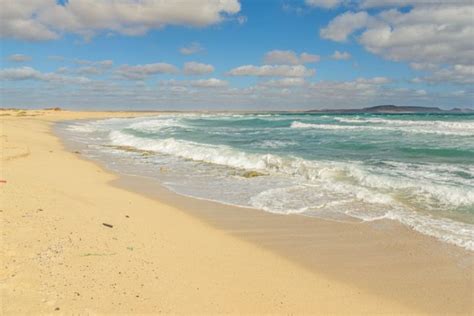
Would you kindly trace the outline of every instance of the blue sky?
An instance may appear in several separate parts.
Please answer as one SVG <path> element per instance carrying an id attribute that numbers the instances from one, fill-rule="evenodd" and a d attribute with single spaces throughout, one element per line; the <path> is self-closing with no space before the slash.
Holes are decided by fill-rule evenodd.
<path id="1" fill-rule="evenodd" d="M 186 0 L 163 2 L 148 0 L 139 3 L 129 0 L 71 0 L 60 3 L 50 0 L 24 1 L 2 0 L 1 25 L 1 107 L 39 107 L 56 106 L 81 109 L 281 109 L 348 108 L 381 104 L 424 105 L 446 107 L 472 107 L 474 75 L 473 59 L 474 9 L 472 2 L 453 1 L 435 5 L 433 1 L 313 0 L 290 1 Z"/>

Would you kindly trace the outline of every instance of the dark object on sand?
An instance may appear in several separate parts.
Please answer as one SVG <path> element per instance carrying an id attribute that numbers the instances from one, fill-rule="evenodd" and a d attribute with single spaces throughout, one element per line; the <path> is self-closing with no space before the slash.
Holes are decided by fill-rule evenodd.
<path id="1" fill-rule="evenodd" d="M 103 223 L 101 224 L 107 227 L 112 228 L 113 228 L 113 225 L 105 223 Z"/>

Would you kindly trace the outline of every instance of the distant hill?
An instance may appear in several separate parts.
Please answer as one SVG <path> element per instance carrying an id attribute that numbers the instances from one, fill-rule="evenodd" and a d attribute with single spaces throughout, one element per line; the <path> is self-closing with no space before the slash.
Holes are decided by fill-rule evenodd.
<path id="1" fill-rule="evenodd" d="M 306 112 L 323 113 L 383 113 L 387 114 L 396 113 L 469 113 L 474 112 L 473 110 L 456 108 L 449 110 L 443 110 L 437 107 L 406 106 L 386 105 L 377 105 L 379 106 L 367 107 L 360 109 L 332 109 L 314 110 L 310 110 Z"/>

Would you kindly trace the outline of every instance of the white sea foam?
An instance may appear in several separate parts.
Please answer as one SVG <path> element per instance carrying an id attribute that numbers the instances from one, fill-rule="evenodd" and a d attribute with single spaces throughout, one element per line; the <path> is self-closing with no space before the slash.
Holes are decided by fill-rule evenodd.
<path id="1" fill-rule="evenodd" d="M 130 124 L 127 128 L 135 130 L 142 132 L 156 132 L 166 128 L 179 127 L 183 127 L 185 126 L 179 119 L 175 118 L 167 118 L 165 119 L 156 119 L 141 121 L 134 123 Z"/>
<path id="2" fill-rule="evenodd" d="M 282 148 L 293 145 L 296 145 L 297 143 L 293 141 L 272 140 L 271 140 L 265 140 L 255 144 L 258 146 L 260 146 L 266 148 Z"/>
<path id="3" fill-rule="evenodd" d="M 330 186 L 336 191 L 354 194 L 361 200 L 373 203 L 378 202 L 389 204 L 393 202 L 389 195 L 377 193 L 376 191 L 392 192 L 396 190 L 403 192 L 411 192 L 426 203 L 456 206 L 470 205 L 474 204 L 474 191 L 472 187 L 466 186 L 450 186 L 445 184 L 419 181 L 420 174 L 424 174 L 427 178 L 436 176 L 425 171 L 419 171 L 410 177 L 406 168 L 388 174 L 382 170 L 375 170 L 365 169 L 357 163 L 343 163 L 315 161 L 311 161 L 295 157 L 285 157 L 269 154 L 252 154 L 239 151 L 227 146 L 197 143 L 170 138 L 157 140 L 137 137 L 120 131 L 111 131 L 110 136 L 113 145 L 119 145 L 132 146 L 142 150 L 150 150 L 187 159 L 228 166 L 234 168 L 263 171 L 301 177 L 309 181 L 326 181 L 326 186 Z M 356 180 L 357 186 L 351 186 L 335 179 L 342 177 L 350 177 Z"/>
<path id="4" fill-rule="evenodd" d="M 356 179 L 359 184 L 365 187 L 386 190 L 390 192 L 401 191 L 411 194 L 427 206 L 434 204 L 440 207 L 452 206 L 459 207 L 463 206 L 474 205 L 474 187 L 467 183 L 463 186 L 440 182 L 438 176 L 430 171 L 422 170 L 413 171 L 405 166 L 401 169 L 389 171 L 378 168 L 374 170 L 363 168 L 354 164 L 346 167 L 350 176 Z"/>
<path id="5" fill-rule="evenodd" d="M 456 122 L 433 120 L 406 120 L 394 119 L 372 118 L 355 118 L 335 117 L 334 119 L 339 122 L 357 124 L 380 124 L 394 126 L 398 126 L 399 128 L 408 127 L 418 127 L 415 131 L 430 133 L 430 131 L 434 133 L 435 131 L 449 135 L 470 136 L 474 136 L 474 121 L 456 121 Z M 438 130 L 441 129 L 441 132 Z"/>
<path id="6" fill-rule="evenodd" d="M 447 128 L 442 125 L 439 126 L 426 124 L 427 125 L 419 124 L 411 124 L 396 126 L 391 126 L 389 127 L 385 126 L 363 125 L 347 125 L 325 124 L 306 123 L 298 121 L 291 122 L 291 128 L 317 129 L 330 130 L 355 130 L 364 131 L 364 130 L 396 132 L 420 134 L 433 134 L 453 136 L 474 136 L 474 129 L 470 131 L 470 127 L 466 129 L 461 127 L 453 128 Z M 346 122 L 359 123 L 364 123 L 364 121 L 345 119 Z M 447 122 L 439 122 L 442 123 L 449 123 Z M 384 120 L 390 122 L 390 120 Z"/>
<path id="7" fill-rule="evenodd" d="M 421 215 L 417 213 L 400 210 L 387 212 L 383 218 L 394 220 L 406 225 L 423 234 L 434 237 L 438 239 L 464 248 L 471 251 L 474 251 L 474 239 L 473 237 L 474 225 L 459 222 L 444 218 L 435 218 L 429 215 Z"/>
<path id="8" fill-rule="evenodd" d="M 474 241 L 472 233 L 474 229 L 474 225 L 459 222 L 444 218 L 435 218 L 429 215 L 407 210 L 399 206 L 393 204 L 378 203 L 375 200 L 373 204 L 361 203 L 354 199 L 334 192 L 330 196 L 335 199 L 329 200 L 324 187 L 314 191 L 299 185 L 294 187 L 271 189 L 258 194 L 251 199 L 251 206 L 270 212 L 280 214 L 303 214 L 311 216 L 318 216 L 329 217 L 337 219 L 337 213 L 341 216 L 347 216 L 367 222 L 388 219 L 397 221 L 421 233 L 464 248 L 474 252 Z"/>
<path id="9" fill-rule="evenodd" d="M 84 133 L 91 133 L 97 131 L 97 129 L 94 125 L 85 123 L 78 123 L 76 124 L 72 124 L 67 127 L 68 130 L 70 131 Z"/>

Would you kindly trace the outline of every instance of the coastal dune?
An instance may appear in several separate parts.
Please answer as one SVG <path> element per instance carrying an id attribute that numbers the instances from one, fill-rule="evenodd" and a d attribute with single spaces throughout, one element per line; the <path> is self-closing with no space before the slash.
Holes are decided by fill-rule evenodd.
<path id="1" fill-rule="evenodd" d="M 3 314 L 58 313 L 72 314 L 83 313 L 103 314 L 136 313 L 216 314 L 221 313 L 256 314 L 418 314 L 446 313 L 469 314 L 473 312 L 472 273 L 472 256 L 467 254 L 457 262 L 460 272 L 454 276 L 465 275 L 464 281 L 459 281 L 459 293 L 453 293 L 457 298 L 439 305 L 443 284 L 433 290 L 430 298 L 422 297 L 411 300 L 395 299 L 405 294 L 389 295 L 370 290 L 378 287 L 358 285 L 355 278 L 337 278 L 314 265 L 291 259 L 298 257 L 264 244 L 254 235 L 231 233 L 232 225 L 216 219 L 203 210 L 192 213 L 185 209 L 193 207 L 191 200 L 172 201 L 180 197 L 167 195 L 164 200 L 154 194 L 139 194 L 137 190 L 127 190 L 125 185 L 111 185 L 120 181 L 118 176 L 81 157 L 80 151 L 69 151 L 51 131 L 54 122 L 62 120 L 139 116 L 157 113 L 38 111 L 2 111 L 1 124 L 2 159 L 0 180 L 2 237 L 1 302 Z M 402 279 L 406 270 L 423 267 L 413 266 L 394 267 L 392 279 Z M 457 284 L 450 281 L 454 264 L 447 264 L 439 273 L 447 278 L 446 283 L 451 287 Z M 426 285 L 407 282 L 406 287 L 422 287 Z M 202 210 L 207 204 L 196 203 L 194 207 Z M 327 258 L 321 258 L 326 267 L 331 265 Z M 433 310 L 428 307 L 428 300 L 433 300 Z M 375 260 L 361 257 L 357 260 Z M 351 235 L 344 242 L 350 243 Z M 355 270 L 345 274 L 359 273 Z M 418 299 L 424 303 L 414 304 Z M 310 257 L 317 258 L 318 252 Z"/>

